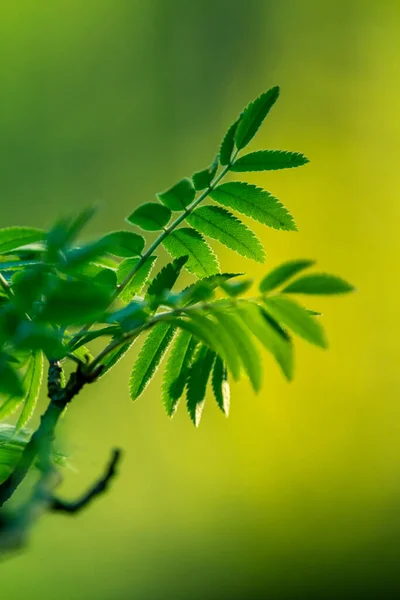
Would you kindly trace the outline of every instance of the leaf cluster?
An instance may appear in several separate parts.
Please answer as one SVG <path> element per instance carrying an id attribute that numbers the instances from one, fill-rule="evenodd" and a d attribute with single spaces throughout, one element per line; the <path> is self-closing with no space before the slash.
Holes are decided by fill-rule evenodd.
<path id="1" fill-rule="evenodd" d="M 252 220 L 272 229 L 294 232 L 297 228 L 291 212 L 269 191 L 236 178 L 240 173 L 287 169 L 304 165 L 309 161 L 302 153 L 277 150 L 257 150 L 238 156 L 251 142 L 280 95 L 275 86 L 248 105 L 225 135 L 218 153 L 209 166 L 158 194 L 156 200 L 140 205 L 127 217 L 124 229 L 109 232 L 94 241 L 81 243 L 81 232 L 95 211 L 91 208 L 74 217 L 61 219 L 48 231 L 27 227 L 8 227 L 0 230 L 0 422 L 19 410 L 15 433 L 24 428 L 34 412 L 42 383 L 45 359 L 62 364 L 78 363 L 92 379 L 100 378 L 116 364 L 142 335 L 147 335 L 132 369 L 129 388 L 133 400 L 141 395 L 166 357 L 161 399 L 168 415 L 174 415 L 181 398 L 185 397 L 188 414 L 195 425 L 199 424 L 209 383 L 219 408 L 228 415 L 230 403 L 229 379 L 237 380 L 245 373 L 257 393 L 262 386 L 262 363 L 259 352 L 260 345 L 273 355 L 287 380 L 293 377 L 293 334 L 323 349 L 327 344 L 318 314 L 300 305 L 293 295 L 343 294 L 352 290 L 352 286 L 340 278 L 323 273 L 303 274 L 313 263 L 310 259 L 287 262 L 268 272 L 257 287 L 241 274 L 222 272 L 214 245 L 215 241 L 244 257 L 263 264 L 266 256 L 262 242 L 247 222 Z M 160 246 L 164 248 L 173 259 L 154 274 Z M 194 281 L 183 289 L 180 284 L 183 269 L 192 275 Z M 146 243 L 146 232 L 159 236 L 150 243 Z M 233 180 L 222 181 L 231 172 Z"/>

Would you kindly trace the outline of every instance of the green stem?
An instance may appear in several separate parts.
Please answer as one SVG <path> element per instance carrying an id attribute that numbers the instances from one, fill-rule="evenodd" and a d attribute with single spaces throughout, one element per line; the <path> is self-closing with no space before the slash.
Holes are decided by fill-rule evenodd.
<path id="1" fill-rule="evenodd" d="M 232 157 L 230 162 L 213 181 L 206 190 L 186 208 L 158 237 L 142 256 L 118 287 L 112 297 L 111 304 L 115 301 L 128 285 L 133 277 L 144 263 L 160 245 L 169 234 L 173 232 L 202 201 L 206 199 L 215 187 L 223 178 L 230 169 L 239 152 L 238 149 Z M 75 343 L 78 338 L 89 330 L 94 323 L 84 326 L 72 340 L 71 344 Z"/>

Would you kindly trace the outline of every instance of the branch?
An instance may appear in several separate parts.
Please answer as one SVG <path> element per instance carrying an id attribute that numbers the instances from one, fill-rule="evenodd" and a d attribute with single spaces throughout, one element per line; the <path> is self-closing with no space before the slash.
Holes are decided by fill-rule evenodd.
<path id="1" fill-rule="evenodd" d="M 58 361 L 51 361 L 48 376 L 48 394 L 50 402 L 45 412 L 42 416 L 39 427 L 34 433 L 26 446 L 16 467 L 9 477 L 0 485 L 0 509 L 8 501 L 25 478 L 32 465 L 38 456 L 47 463 L 51 453 L 51 445 L 57 424 L 62 413 L 73 397 L 77 395 L 85 384 L 92 382 L 97 374 L 95 369 L 90 375 L 86 373 L 83 365 L 79 365 L 76 371 L 72 373 L 64 389 L 61 384 L 61 367 Z"/>
<path id="2" fill-rule="evenodd" d="M 105 492 L 108 488 L 111 482 L 117 474 L 117 467 L 121 458 L 122 453 L 120 449 L 114 449 L 112 453 L 111 459 L 103 475 L 82 497 L 75 501 L 71 502 L 65 501 L 58 498 L 54 497 L 48 509 L 55 512 L 62 512 L 70 514 L 75 514 L 87 506 L 98 496 Z"/>
<path id="3" fill-rule="evenodd" d="M 128 285 L 132 278 L 145 262 L 161 244 L 168 235 L 174 231 L 179 224 L 183 222 L 192 211 L 205 199 L 206 199 L 215 187 L 223 178 L 230 169 L 239 152 L 238 149 L 232 157 L 229 163 L 221 172 L 203 193 L 188 206 L 186 208 L 183 213 L 164 230 L 141 257 L 118 287 L 112 297 L 110 305 L 114 302 Z M 78 338 L 89 330 L 94 323 L 90 323 L 82 328 L 71 341 L 70 345 L 72 346 Z"/>

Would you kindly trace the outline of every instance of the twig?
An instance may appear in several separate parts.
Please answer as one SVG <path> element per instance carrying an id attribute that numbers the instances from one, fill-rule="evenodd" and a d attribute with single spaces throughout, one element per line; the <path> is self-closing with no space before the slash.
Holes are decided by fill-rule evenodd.
<path id="1" fill-rule="evenodd" d="M 111 459 L 102 477 L 80 498 L 75 501 L 67 501 L 54 497 L 48 509 L 55 512 L 62 512 L 70 514 L 75 514 L 87 506 L 98 496 L 105 492 L 108 488 L 111 482 L 117 473 L 117 468 L 123 452 L 119 449 L 114 449 L 112 453 Z"/>

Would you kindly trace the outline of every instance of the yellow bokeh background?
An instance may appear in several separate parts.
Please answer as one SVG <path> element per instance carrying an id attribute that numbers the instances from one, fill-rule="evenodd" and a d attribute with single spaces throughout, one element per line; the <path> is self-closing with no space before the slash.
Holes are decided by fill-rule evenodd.
<path id="1" fill-rule="evenodd" d="M 154 199 L 154 193 L 210 163 L 228 126 L 247 102 L 272 85 L 281 85 L 281 98 L 252 146 L 303 151 L 312 162 L 303 169 L 251 175 L 247 179 L 272 191 L 288 206 L 298 222 L 299 233 L 276 232 L 255 226 L 267 249 L 267 265 L 258 266 L 218 248 L 224 270 L 246 271 L 256 279 L 281 261 L 297 257 L 317 258 L 321 269 L 342 275 L 357 286 L 357 294 L 341 298 L 312 299 L 308 307 L 322 310 L 331 348 L 325 353 L 297 340 L 296 381 L 287 385 L 270 357 L 265 354 L 265 386 L 256 398 L 245 381 L 232 388 L 232 414 L 227 421 L 209 399 L 200 428 L 195 431 L 182 407 L 171 423 L 162 411 L 159 375 L 137 403 L 130 402 L 127 384 L 136 349 L 93 389 L 86 389 L 68 411 L 61 431 L 78 472 L 68 474 L 62 492 L 72 498 L 100 473 L 111 446 L 120 445 L 126 450 L 120 474 L 111 491 L 78 517 L 44 516 L 34 531 L 28 551 L 1 564 L 1 588 L 3 597 L 69 600 L 303 598 L 381 597 L 399 587 L 400 529 L 400 399 L 398 306 L 400 141 L 398 62 L 400 47 L 400 5 L 395 0 L 282 0 L 145 0 L 54 0 L 4 1 L 0 23 L 0 139 L 1 225 L 49 225 L 61 214 L 97 201 L 103 207 L 88 233 L 94 234 L 124 227 L 122 219 L 140 203 Z"/>

